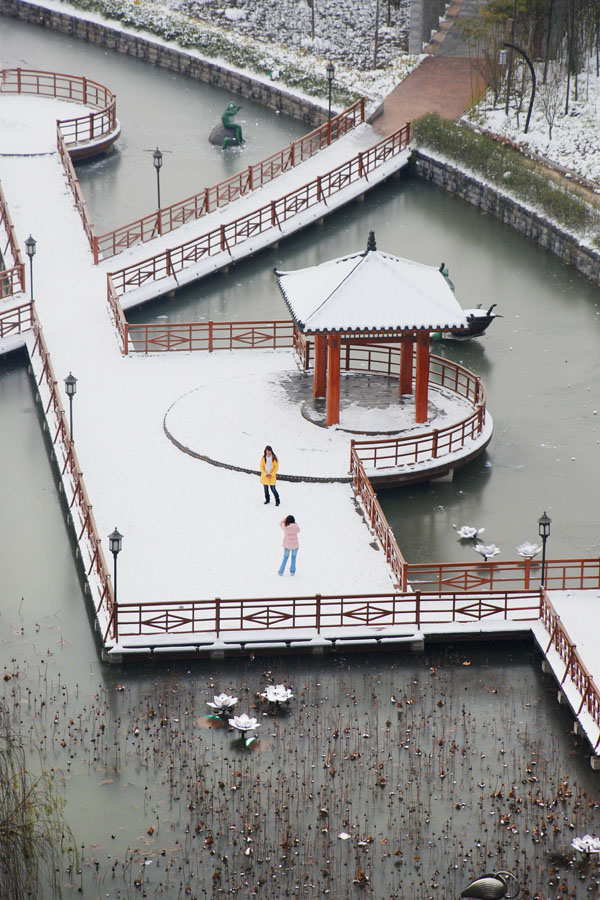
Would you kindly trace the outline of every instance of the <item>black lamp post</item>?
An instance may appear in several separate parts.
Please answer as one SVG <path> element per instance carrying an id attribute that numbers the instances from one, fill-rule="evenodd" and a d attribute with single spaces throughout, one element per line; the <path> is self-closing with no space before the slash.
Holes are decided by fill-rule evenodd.
<path id="1" fill-rule="evenodd" d="M 503 47 L 508 47 L 522 55 L 528 65 L 532 79 L 532 90 L 525 127 L 524 133 L 527 133 L 530 122 L 536 90 L 536 77 L 534 68 L 532 62 L 524 51 L 513 43 L 503 42 Z M 499 53 L 499 64 L 503 66 L 506 62 L 506 52 L 502 50 Z M 510 84 L 510 74 L 509 74 L 507 86 L 506 113 L 508 115 Z"/>
<path id="2" fill-rule="evenodd" d="M 25 243 L 27 256 L 29 257 L 30 269 L 30 293 L 31 301 L 34 301 L 33 280 L 33 258 L 36 252 L 37 243 L 31 235 L 26 239 Z"/>
<path id="3" fill-rule="evenodd" d="M 123 536 L 119 533 L 117 528 L 115 527 L 114 531 L 108 536 L 109 542 L 109 549 L 113 555 L 114 563 L 114 577 L 113 585 L 114 593 L 114 602 L 117 603 L 117 557 L 122 548 L 122 542 Z"/>
<path id="4" fill-rule="evenodd" d="M 542 588 L 545 584 L 546 578 L 546 541 L 550 534 L 550 530 L 551 520 L 545 511 L 538 521 L 539 531 L 539 535 L 542 539 L 543 544 L 542 551 L 542 561 L 541 584 Z"/>
<path id="5" fill-rule="evenodd" d="M 332 86 L 335 74 L 335 69 L 334 64 L 330 61 L 327 66 L 326 71 L 328 83 L 328 120 L 330 120 L 332 115 Z"/>
<path id="6" fill-rule="evenodd" d="M 68 398 L 69 396 L 70 414 L 70 429 L 71 441 L 74 441 L 73 430 L 73 398 L 76 392 L 77 379 L 70 373 L 64 380 L 65 388 Z"/>
<path id="7" fill-rule="evenodd" d="M 153 163 L 156 170 L 157 180 L 157 196 L 158 210 L 162 209 L 161 208 L 160 187 L 160 170 L 162 166 L 163 156 L 161 152 L 158 147 L 153 152 Z"/>

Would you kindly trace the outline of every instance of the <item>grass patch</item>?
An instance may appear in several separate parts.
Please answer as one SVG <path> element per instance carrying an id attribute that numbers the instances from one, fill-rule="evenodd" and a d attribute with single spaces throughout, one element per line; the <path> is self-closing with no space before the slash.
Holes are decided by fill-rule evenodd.
<path id="1" fill-rule="evenodd" d="M 528 159 L 513 148 L 486 135 L 477 133 L 462 124 L 441 118 L 438 113 L 430 113 L 412 123 L 411 132 L 416 144 L 439 152 L 453 160 L 461 167 L 482 175 L 488 181 L 502 191 L 508 192 L 519 200 L 542 211 L 546 215 L 571 232 L 584 233 L 598 232 L 600 225 L 600 212 L 589 205 L 580 197 L 564 188 L 553 183 L 534 161 Z M 600 238 L 597 234 L 592 241 L 600 247 Z"/>

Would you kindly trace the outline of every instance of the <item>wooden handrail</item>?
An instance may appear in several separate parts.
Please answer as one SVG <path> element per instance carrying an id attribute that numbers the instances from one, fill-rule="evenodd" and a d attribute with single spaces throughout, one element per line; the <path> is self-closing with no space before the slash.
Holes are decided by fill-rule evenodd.
<path id="1" fill-rule="evenodd" d="M 0 247 L 2 260 L 13 263 L 10 267 L 4 270 L 0 270 L 0 299 L 7 296 L 12 296 L 25 290 L 25 277 L 24 266 L 14 228 L 10 215 L 7 203 L 0 182 L 0 236 L 2 240 Z"/>
<path id="2" fill-rule="evenodd" d="M 221 182 L 187 198 L 97 237 L 98 251 L 101 259 L 107 259 L 134 245 L 148 241 L 159 235 L 170 233 L 189 221 L 198 219 L 264 185 L 314 155 L 332 142 L 364 122 L 364 99 L 362 98 L 333 119 L 279 151 Z"/>
<path id="3" fill-rule="evenodd" d="M 410 140 L 410 123 L 409 123 L 362 154 L 364 175 L 359 174 L 357 155 L 334 169 L 274 201 L 270 201 L 252 212 L 210 231 L 199 237 L 148 258 L 142 261 L 112 272 L 113 286 L 118 296 L 149 282 L 160 280 L 181 271 L 206 257 L 210 257 L 229 249 L 271 228 L 276 224 L 280 225 L 324 199 L 332 196 L 386 162 L 390 158 L 405 149 Z"/>
<path id="4" fill-rule="evenodd" d="M 46 422 L 52 414 L 55 430 L 52 441 L 58 465 L 61 470 L 62 480 L 77 536 L 79 548 L 88 558 L 84 561 L 87 577 L 93 572 L 98 580 L 98 592 L 95 605 L 97 613 L 104 606 L 109 617 L 116 627 L 116 619 L 112 615 L 114 600 L 112 584 L 83 477 L 71 437 L 67 420 L 58 389 L 50 356 L 36 312 L 33 307 L 32 312 L 35 339 L 31 352 L 32 362 L 37 354 L 42 364 L 41 374 L 35 376 L 38 387 L 44 386 L 48 393 L 48 401 L 45 407 Z M 71 492 L 70 499 L 68 493 L 69 488 Z"/>

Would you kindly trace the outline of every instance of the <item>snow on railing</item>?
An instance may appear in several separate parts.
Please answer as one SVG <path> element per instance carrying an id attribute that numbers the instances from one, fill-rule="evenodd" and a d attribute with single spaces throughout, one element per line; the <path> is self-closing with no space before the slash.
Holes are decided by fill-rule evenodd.
<path id="1" fill-rule="evenodd" d="M 214 186 L 206 188 L 199 193 L 97 237 L 95 262 L 112 257 L 132 246 L 171 232 L 189 221 L 198 219 L 268 183 L 313 155 L 364 122 L 364 98 L 355 103 L 323 125 L 279 151 Z"/>
<path id="2" fill-rule="evenodd" d="M 113 288 L 118 297 L 149 282 L 175 276 L 180 272 L 203 259 L 225 252 L 231 253 L 231 248 L 272 228 L 280 228 L 283 223 L 312 207 L 322 203 L 356 181 L 364 179 L 369 173 L 406 148 L 410 138 L 410 123 L 366 151 L 360 153 L 339 166 L 281 197 L 267 203 L 255 210 L 226 224 L 221 225 L 202 235 L 177 246 L 169 248 L 154 256 L 111 273 Z"/>
<path id="3" fill-rule="evenodd" d="M 103 552 L 90 501 L 85 486 L 58 388 L 49 353 L 37 314 L 32 310 L 35 340 L 30 353 L 36 383 L 60 475 L 87 578 L 93 577 L 97 595 L 94 604 L 97 615 L 102 611 L 109 620 L 113 615 L 114 598 L 110 575 Z M 41 367 L 34 365 L 38 356 Z"/>
<path id="4" fill-rule="evenodd" d="M 0 183 L 0 259 L 6 264 L 8 260 L 12 265 L 0 271 L 0 299 L 7 296 L 12 296 L 25 290 L 25 281 L 24 266 L 6 200 Z"/>

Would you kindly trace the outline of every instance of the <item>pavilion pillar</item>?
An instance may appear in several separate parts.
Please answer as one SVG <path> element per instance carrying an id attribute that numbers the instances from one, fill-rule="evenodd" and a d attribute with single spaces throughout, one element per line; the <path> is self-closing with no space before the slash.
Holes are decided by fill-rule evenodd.
<path id="1" fill-rule="evenodd" d="M 416 373 L 415 378 L 415 423 L 425 423 L 427 420 L 428 396 L 429 364 L 429 333 L 426 331 L 419 331 L 417 335 Z"/>
<path id="2" fill-rule="evenodd" d="M 340 353 L 341 341 L 339 336 L 335 334 L 329 334 L 327 338 L 327 418 L 327 426 L 339 424 L 340 388 Z"/>
<path id="3" fill-rule="evenodd" d="M 401 345 L 400 375 L 399 380 L 399 395 L 412 395 L 412 389 L 413 351 L 413 340 L 404 340 Z"/>
<path id="4" fill-rule="evenodd" d="M 314 372 L 313 397 L 320 398 L 326 396 L 327 353 L 327 335 L 323 334 L 316 334 L 314 340 Z"/>

